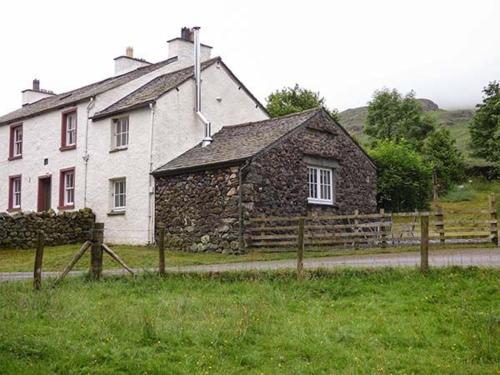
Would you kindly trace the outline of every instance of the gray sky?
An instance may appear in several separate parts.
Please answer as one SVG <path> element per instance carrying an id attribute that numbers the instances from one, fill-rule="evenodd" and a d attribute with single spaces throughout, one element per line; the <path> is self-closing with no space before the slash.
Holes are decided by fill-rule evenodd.
<path id="1" fill-rule="evenodd" d="M 113 58 L 124 53 L 126 45 L 134 46 L 135 56 L 154 62 L 167 58 L 167 39 L 179 36 L 181 26 L 201 26 L 201 42 L 214 46 L 213 55 L 220 55 L 233 71 L 261 101 L 273 90 L 296 83 L 321 93 L 327 100 L 328 105 L 341 110 L 366 104 L 374 90 L 385 86 L 405 92 L 414 89 L 419 97 L 430 98 L 445 108 L 471 107 L 481 99 L 481 89 L 490 81 L 500 79 L 500 0 L 440 1 L 351 1 L 260 1 L 158 1 L 138 0 L 72 2 L 68 1 L 3 1 L 1 8 L 0 36 L 2 56 L 0 110 L 1 114 L 20 107 L 20 90 L 31 87 L 32 78 L 40 78 L 42 87 L 60 93 L 113 75 Z"/>

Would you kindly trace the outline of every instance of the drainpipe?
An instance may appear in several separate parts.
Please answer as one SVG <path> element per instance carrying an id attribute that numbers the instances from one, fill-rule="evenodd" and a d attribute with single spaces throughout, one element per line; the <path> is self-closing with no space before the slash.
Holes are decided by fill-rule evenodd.
<path id="1" fill-rule="evenodd" d="M 243 166 L 239 168 L 238 176 L 239 186 L 238 202 L 239 220 L 239 246 L 240 252 L 244 247 L 244 237 L 243 239 L 244 231 L 244 223 L 242 199 L 243 198 L 242 194 L 243 172 L 246 168 L 248 168 L 250 164 L 250 160 L 246 160 Z"/>
<path id="2" fill-rule="evenodd" d="M 208 145 L 212 142 L 211 133 L 211 125 L 210 121 L 206 118 L 202 112 L 201 97 L 201 47 L 199 33 L 200 27 L 193 27 L 192 31 L 194 35 L 194 72 L 196 93 L 195 100 L 195 112 L 200 121 L 204 124 L 205 129 L 204 134 L 204 138 L 202 142 L 202 148 Z"/>
<path id="3" fill-rule="evenodd" d="M 88 149 L 88 135 L 90 119 L 90 112 L 94 105 L 94 97 L 91 97 L 90 100 L 89 104 L 87 106 L 87 115 L 85 135 L 85 144 L 83 158 L 82 156 L 84 163 L 84 208 L 87 208 L 87 201 L 88 167 L 89 156 Z"/>
<path id="4" fill-rule="evenodd" d="M 148 197 L 149 201 L 148 222 L 148 240 L 151 245 L 155 242 L 154 229 L 155 222 L 154 211 L 155 200 L 154 199 L 154 178 L 151 174 L 153 170 L 153 152 L 154 128 L 155 110 L 155 106 L 154 102 L 149 104 L 151 118 L 150 131 L 149 157 L 149 178 Z"/>

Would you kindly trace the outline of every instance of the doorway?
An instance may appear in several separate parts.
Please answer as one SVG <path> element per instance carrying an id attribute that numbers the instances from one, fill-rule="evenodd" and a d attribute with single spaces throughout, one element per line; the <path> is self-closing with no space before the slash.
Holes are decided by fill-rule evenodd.
<path id="1" fill-rule="evenodd" d="M 40 212 L 49 210 L 51 207 L 51 176 L 45 176 L 39 177 L 38 186 L 38 204 L 37 211 Z"/>

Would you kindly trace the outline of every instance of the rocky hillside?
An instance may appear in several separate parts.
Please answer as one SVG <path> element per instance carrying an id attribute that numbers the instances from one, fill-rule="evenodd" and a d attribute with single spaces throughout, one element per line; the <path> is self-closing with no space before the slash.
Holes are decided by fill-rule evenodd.
<path id="1" fill-rule="evenodd" d="M 440 109 L 438 105 L 429 99 L 418 99 L 425 111 L 431 113 L 436 119 L 439 126 L 446 127 L 451 133 L 456 140 L 458 148 L 465 154 L 468 159 L 472 160 L 469 155 L 470 151 L 468 145 L 470 138 L 468 128 L 468 124 L 474 112 L 472 109 L 448 110 Z M 339 113 L 340 123 L 357 139 L 363 144 L 367 144 L 370 138 L 364 133 L 363 129 L 369 107 L 364 106 L 356 108 L 349 109 Z"/>

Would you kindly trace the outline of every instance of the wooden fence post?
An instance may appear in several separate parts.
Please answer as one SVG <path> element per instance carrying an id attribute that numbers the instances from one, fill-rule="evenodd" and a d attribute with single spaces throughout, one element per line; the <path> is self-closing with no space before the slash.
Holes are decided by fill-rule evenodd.
<path id="1" fill-rule="evenodd" d="M 436 208 L 435 218 L 436 222 L 435 227 L 436 225 L 436 230 L 439 234 L 440 242 L 441 246 L 445 244 L 445 238 L 444 217 L 444 213 L 442 208 L 439 204 Z"/>
<path id="2" fill-rule="evenodd" d="M 498 226 L 497 203 L 496 196 L 495 194 L 491 194 L 489 198 L 490 223 L 490 230 L 491 240 L 495 246 L 499 246 Z"/>
<path id="3" fill-rule="evenodd" d="M 381 242 L 381 246 L 382 248 L 386 248 L 387 246 L 387 236 L 385 222 L 385 212 L 384 208 L 380 208 L 379 215 L 380 213 L 380 226 Z"/>
<path id="4" fill-rule="evenodd" d="M 165 273 L 165 226 L 162 222 L 159 225 L 159 273 L 162 277 Z"/>
<path id="5" fill-rule="evenodd" d="M 44 234 L 40 229 L 37 233 L 36 251 L 34 267 L 34 282 L 33 286 L 35 290 L 40 290 L 42 281 L 42 267 L 44 247 Z"/>
<path id="6" fill-rule="evenodd" d="M 304 227 L 305 219 L 303 218 L 299 218 L 298 231 L 298 239 L 297 260 L 297 276 L 299 279 L 303 278 L 303 267 L 304 245 Z"/>
<path id="7" fill-rule="evenodd" d="M 92 230 L 92 235 L 91 242 L 92 240 L 91 251 L 90 272 L 90 276 L 92 280 L 100 280 L 102 272 L 103 254 L 102 245 L 103 239 L 104 223 L 94 223 Z"/>
<path id="8" fill-rule="evenodd" d="M 429 268 L 429 215 L 421 215 L 421 240 L 420 249 L 421 259 L 421 263 L 420 267 L 422 272 L 427 272 Z"/>

